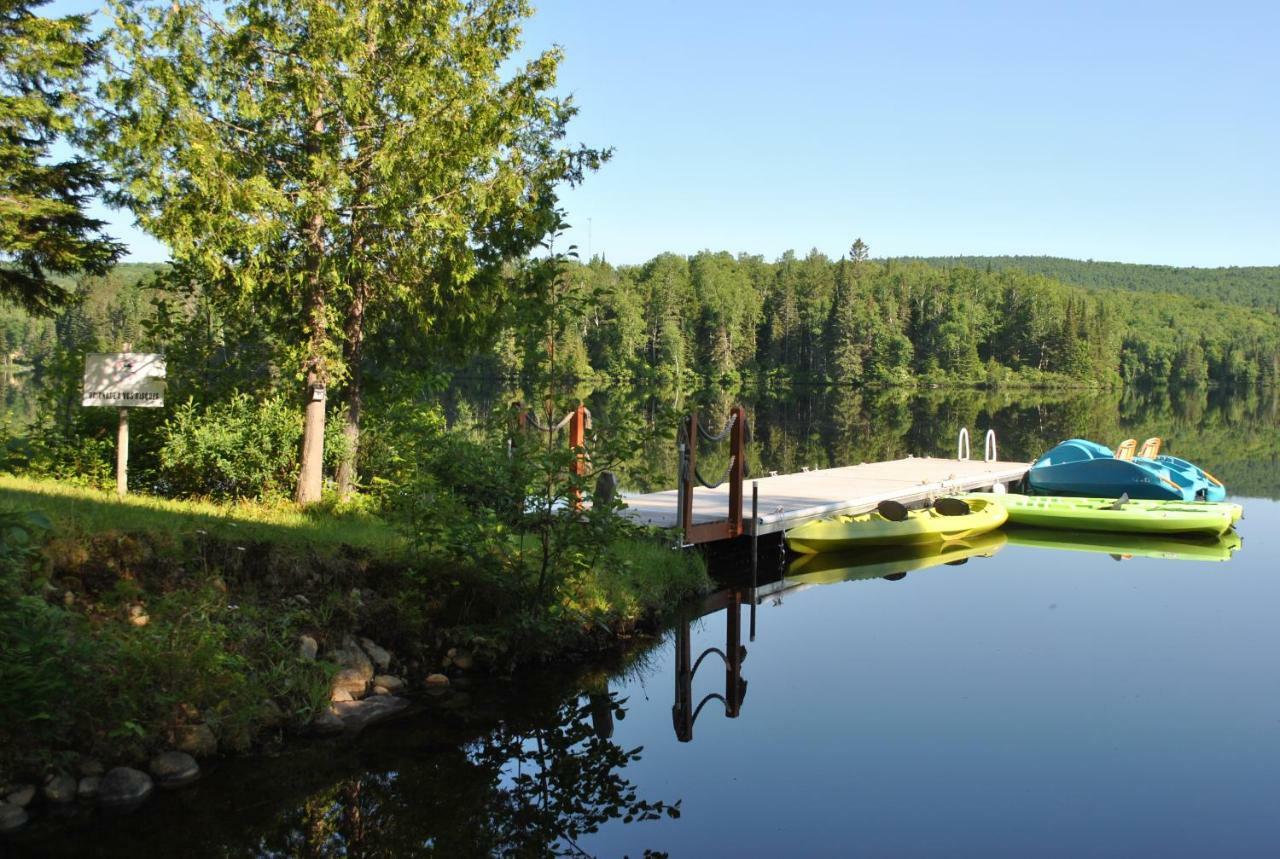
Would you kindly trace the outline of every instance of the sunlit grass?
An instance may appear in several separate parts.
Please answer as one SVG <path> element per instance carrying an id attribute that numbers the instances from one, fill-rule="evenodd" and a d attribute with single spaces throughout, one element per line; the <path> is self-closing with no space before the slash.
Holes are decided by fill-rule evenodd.
<path id="1" fill-rule="evenodd" d="M 202 532 L 224 539 L 281 544 L 325 550 L 348 546 L 364 549 L 378 555 L 392 555 L 405 551 L 408 542 L 402 534 L 385 521 L 371 515 L 355 513 L 341 514 L 325 510 L 307 510 L 288 502 L 265 503 L 248 501 L 228 502 L 165 499 L 143 495 L 129 495 L 121 499 L 113 493 L 50 480 L 0 475 L 0 506 L 18 510 L 35 510 L 44 513 L 61 533 L 144 532 L 164 532 L 179 536 Z"/>

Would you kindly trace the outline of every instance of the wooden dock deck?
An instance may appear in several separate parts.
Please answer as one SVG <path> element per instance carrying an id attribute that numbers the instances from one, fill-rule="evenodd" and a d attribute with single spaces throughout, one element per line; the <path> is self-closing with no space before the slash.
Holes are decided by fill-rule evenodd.
<path id="1" fill-rule="evenodd" d="M 1029 463 L 918 457 L 758 478 L 743 482 L 743 533 L 766 534 L 787 530 L 814 520 L 842 514 L 856 514 L 873 510 L 882 500 L 894 500 L 906 504 L 934 499 L 949 494 L 980 489 L 1021 479 L 1029 469 Z M 662 527 L 679 527 L 679 490 L 624 496 L 626 514 L 637 522 Z M 693 491 L 691 524 L 695 526 L 727 520 L 730 500 L 730 482 L 713 489 L 698 487 Z M 751 484 L 758 485 L 757 521 L 751 519 Z"/>

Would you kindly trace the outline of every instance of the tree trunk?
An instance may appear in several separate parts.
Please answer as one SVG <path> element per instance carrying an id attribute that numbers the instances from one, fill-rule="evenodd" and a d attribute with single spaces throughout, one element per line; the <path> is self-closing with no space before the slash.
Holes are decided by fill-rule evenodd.
<path id="1" fill-rule="evenodd" d="M 304 394 L 304 417 L 301 465 L 295 500 L 302 505 L 320 501 L 323 482 L 323 448 L 325 429 L 325 397 L 323 389 L 327 376 L 324 365 L 324 349 L 326 333 L 325 310 L 325 298 L 318 271 L 314 271 L 312 287 L 308 302 L 308 317 L 312 328 L 306 365 L 306 386 Z"/>
<path id="2" fill-rule="evenodd" d="M 326 296 L 322 272 L 325 248 L 324 229 L 324 212 L 318 206 L 311 215 L 307 227 L 307 239 L 310 253 L 305 314 L 306 323 L 311 327 L 305 364 L 306 384 L 304 392 L 304 421 L 300 471 L 295 497 L 299 504 L 311 504 L 320 500 L 323 486 L 323 450 L 325 430 L 325 387 L 328 375 L 325 360 L 327 340 Z M 324 130 L 324 118 L 317 112 L 312 115 L 312 129 L 315 135 L 307 148 L 315 151 L 319 144 L 317 139 Z M 317 194 L 317 199 L 323 199 L 323 195 Z"/>
<path id="3" fill-rule="evenodd" d="M 348 498 L 353 491 L 356 480 L 356 466 L 360 437 L 360 422 L 363 403 L 362 366 L 365 312 L 368 289 L 367 283 L 362 277 L 359 282 L 353 285 L 353 294 L 345 328 L 346 341 L 344 346 L 348 375 L 343 433 L 347 444 L 337 474 L 338 489 L 342 498 Z"/>

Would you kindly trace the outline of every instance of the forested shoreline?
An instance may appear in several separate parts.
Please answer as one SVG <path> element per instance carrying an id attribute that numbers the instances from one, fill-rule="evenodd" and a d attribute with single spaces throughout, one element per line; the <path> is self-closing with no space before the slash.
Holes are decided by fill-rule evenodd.
<path id="1" fill-rule="evenodd" d="M 864 385 L 963 384 L 1063 386 L 1272 384 L 1280 373 L 1280 315 L 1231 302 L 1209 302 L 1175 292 L 1136 292 L 1119 285 L 1078 286 L 1027 271 L 888 259 L 831 259 L 815 251 L 801 258 L 789 251 L 777 260 L 707 251 L 688 257 L 664 253 L 639 266 L 562 260 L 554 303 L 556 372 L 566 377 L 671 382 L 739 380 L 746 375 L 770 383 L 804 382 Z M 205 369 L 205 385 L 257 361 L 257 392 L 275 391 L 284 379 L 272 333 L 259 321 L 252 331 L 196 288 L 174 282 L 174 271 L 163 265 L 125 264 L 103 277 L 88 277 L 73 285 L 78 299 L 55 318 L 34 317 L 15 307 L 0 308 L 0 333 L 13 364 L 32 368 L 37 378 L 74 370 L 75 356 L 132 342 L 136 348 L 201 350 L 190 358 Z M 420 349 L 407 361 L 402 350 L 369 345 L 370 380 L 462 370 L 465 374 L 517 378 L 547 360 L 546 324 L 530 324 L 515 307 L 492 314 L 487 335 L 461 366 L 448 352 Z M 375 323 L 374 332 L 399 348 L 414 339 L 391 316 Z M 1138 283 L 1154 267 L 1133 266 Z"/>

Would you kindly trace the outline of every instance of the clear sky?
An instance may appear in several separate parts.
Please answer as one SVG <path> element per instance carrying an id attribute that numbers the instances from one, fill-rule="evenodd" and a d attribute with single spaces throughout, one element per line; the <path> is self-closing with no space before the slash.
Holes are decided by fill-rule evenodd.
<path id="1" fill-rule="evenodd" d="M 560 83 L 582 109 L 570 137 L 617 150 L 611 163 L 563 197 L 579 248 L 621 263 L 640 262 L 663 250 L 690 253 L 705 248 L 776 256 L 788 248 L 840 256 L 857 235 L 868 241 L 874 255 L 1035 254 L 1200 266 L 1280 264 L 1280 3 L 1075 2 L 925 3 L 772 2 L 543 0 L 526 30 L 528 49 L 559 43 L 567 52 Z M 134 232 L 125 233 L 137 260 L 163 258 L 163 249 Z M 89 9 L 94 4 L 58 0 L 50 10 Z"/>

